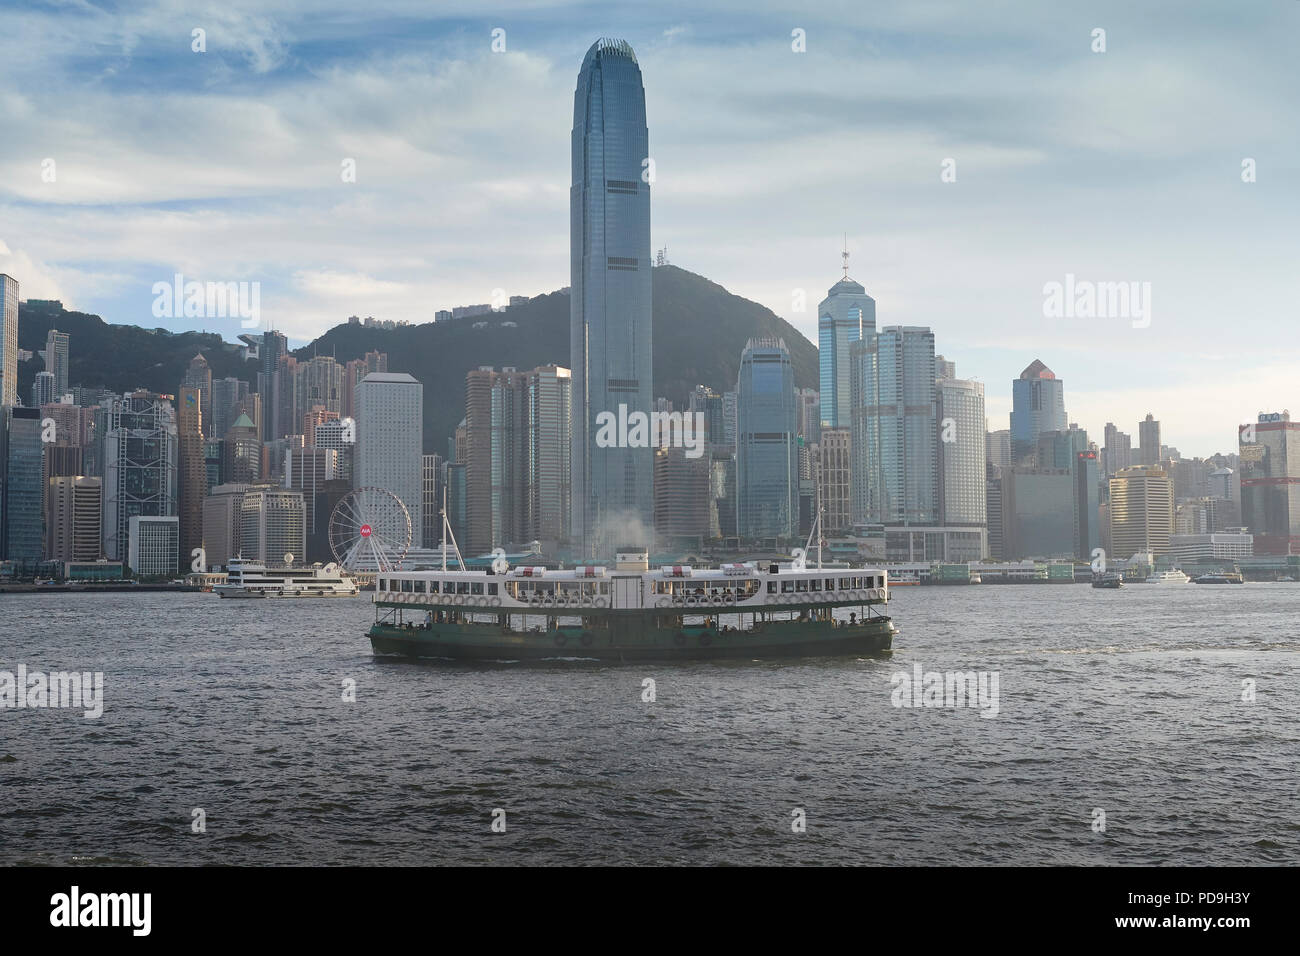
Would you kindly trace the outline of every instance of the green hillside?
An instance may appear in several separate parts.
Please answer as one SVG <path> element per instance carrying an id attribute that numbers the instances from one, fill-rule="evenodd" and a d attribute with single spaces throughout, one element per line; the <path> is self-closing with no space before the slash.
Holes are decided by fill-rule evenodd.
<path id="1" fill-rule="evenodd" d="M 389 371 L 410 373 L 424 384 L 424 445 L 426 452 L 446 453 L 446 440 L 464 415 L 465 373 L 481 366 L 529 368 L 547 364 L 569 365 L 569 294 L 565 291 L 539 296 L 502 312 L 459 320 L 385 330 L 344 323 L 294 353 L 304 361 L 316 353 L 332 355 L 342 363 L 376 349 L 389 353 Z M 690 389 L 701 383 L 721 392 L 735 389 L 741 351 L 749 337 L 776 336 L 783 338 L 791 352 L 797 386 L 817 388 L 817 350 L 799 331 L 765 307 L 733 294 L 705 278 L 671 265 L 653 269 L 654 359 L 654 393 L 683 407 Z M 257 362 L 241 362 L 236 350 L 213 333 L 174 333 L 106 323 L 97 316 L 26 304 L 20 309 L 19 346 L 39 352 L 51 326 L 72 334 L 70 382 L 121 391 L 141 387 L 174 394 L 191 358 L 202 350 L 215 379 L 233 374 L 256 385 Z M 21 364 L 19 384 L 25 399 L 41 363 L 39 358 Z"/>

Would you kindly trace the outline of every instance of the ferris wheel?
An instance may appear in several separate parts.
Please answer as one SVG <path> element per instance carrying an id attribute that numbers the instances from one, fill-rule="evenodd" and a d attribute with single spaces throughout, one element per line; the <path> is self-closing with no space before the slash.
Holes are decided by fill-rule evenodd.
<path id="1" fill-rule="evenodd" d="M 408 509 L 397 495 L 387 489 L 367 486 L 353 490 L 340 500 L 330 515 L 328 530 L 329 544 L 336 561 L 349 571 L 391 571 L 399 568 L 409 549 L 412 538 L 412 526 Z"/>

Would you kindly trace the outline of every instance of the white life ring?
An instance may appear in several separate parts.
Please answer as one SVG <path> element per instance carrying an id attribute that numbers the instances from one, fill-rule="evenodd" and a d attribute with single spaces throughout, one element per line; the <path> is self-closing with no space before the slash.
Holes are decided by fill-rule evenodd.
<path id="1" fill-rule="evenodd" d="M 734 595 L 730 594 L 725 594 L 723 597 L 723 602 L 726 604 L 734 604 L 736 600 Z"/>
<path id="2" fill-rule="evenodd" d="M 491 606 L 498 607 L 502 605 L 502 599 L 498 596 L 493 596 L 489 598 L 489 602 Z"/>
<path id="3" fill-rule="evenodd" d="M 606 600 L 602 597 L 596 597 L 592 603 L 596 608 L 602 608 L 606 606 Z"/>

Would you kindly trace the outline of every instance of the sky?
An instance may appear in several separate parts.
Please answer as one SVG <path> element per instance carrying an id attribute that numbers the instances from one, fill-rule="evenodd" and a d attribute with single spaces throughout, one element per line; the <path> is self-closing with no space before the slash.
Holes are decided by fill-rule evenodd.
<path id="1" fill-rule="evenodd" d="M 23 298 L 53 298 L 116 323 L 218 331 L 229 339 L 251 328 L 238 319 L 155 316 L 155 282 L 257 282 L 261 321 L 301 344 L 354 314 L 427 323 L 438 309 L 567 287 L 569 160 L 574 86 L 585 50 L 601 35 L 630 41 L 643 69 L 652 160 L 652 244 L 676 264 L 770 308 L 816 342 L 816 305 L 839 277 L 846 241 L 850 274 L 877 300 L 877 325 L 928 325 L 960 376 L 984 381 L 989 428 L 1007 428 L 1012 378 L 1037 357 L 1065 381 L 1067 415 L 1100 443 L 1106 421 L 1133 435 L 1148 411 L 1162 422 L 1162 439 L 1188 457 L 1236 450 L 1236 424 L 1300 403 L 1294 323 L 1300 283 L 1300 73 L 1294 61 L 1300 2 L 941 2 L 777 4 L 762 0 L 652 3 L 420 2 L 0 3 L 0 270 L 18 278 Z M 1098 283 L 1132 283 L 1141 295 L 1116 315 L 1050 307 L 1052 282 L 1085 295 Z"/>

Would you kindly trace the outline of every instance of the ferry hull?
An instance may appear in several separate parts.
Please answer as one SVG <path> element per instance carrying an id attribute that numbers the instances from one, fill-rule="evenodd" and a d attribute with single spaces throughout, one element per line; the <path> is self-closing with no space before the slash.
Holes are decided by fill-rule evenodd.
<path id="1" fill-rule="evenodd" d="M 376 622 L 369 631 L 372 648 L 377 655 L 464 660 L 534 660 L 578 658 L 606 661 L 664 661 L 826 656 L 876 655 L 890 652 L 895 628 L 888 617 L 875 617 L 864 623 L 830 626 L 824 623 L 792 622 L 767 622 L 761 630 L 724 631 L 689 625 L 678 630 L 649 629 L 635 633 L 616 634 L 614 630 L 587 630 L 577 627 L 535 632 L 512 632 L 490 625 L 435 624 L 429 628 Z"/>

